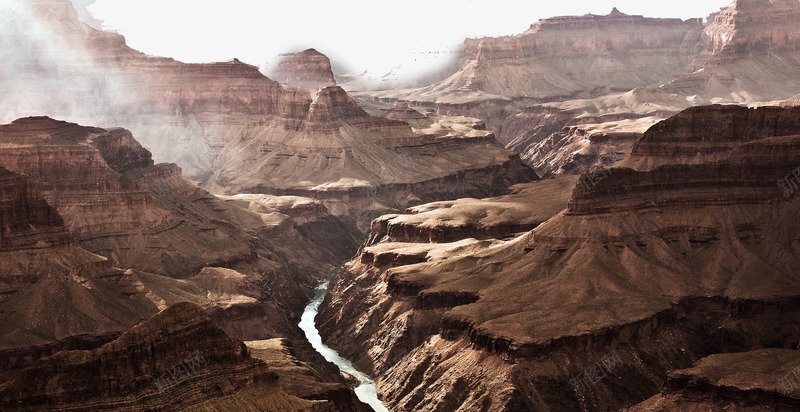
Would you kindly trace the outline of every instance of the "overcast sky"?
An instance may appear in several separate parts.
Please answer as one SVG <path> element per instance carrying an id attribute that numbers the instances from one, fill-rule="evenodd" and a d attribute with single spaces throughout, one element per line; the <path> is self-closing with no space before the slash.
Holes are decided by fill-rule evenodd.
<path id="1" fill-rule="evenodd" d="M 172 57 L 185 62 L 225 61 L 234 58 L 263 67 L 281 53 L 313 47 L 326 54 L 341 67 L 353 72 L 369 70 L 373 77 L 390 71 L 412 73 L 442 62 L 442 57 L 459 46 L 466 37 L 498 36 L 521 33 L 539 19 L 560 15 L 607 14 L 615 5 L 621 12 L 655 17 L 703 18 L 729 4 L 732 0 L 676 0 L 665 2 L 634 0 L 553 1 L 485 0 L 344 0 L 328 1 L 306 0 L 231 0 L 217 1 L 195 0 L 97 0 L 87 8 L 108 28 L 124 34 L 131 47 L 149 54 Z"/>

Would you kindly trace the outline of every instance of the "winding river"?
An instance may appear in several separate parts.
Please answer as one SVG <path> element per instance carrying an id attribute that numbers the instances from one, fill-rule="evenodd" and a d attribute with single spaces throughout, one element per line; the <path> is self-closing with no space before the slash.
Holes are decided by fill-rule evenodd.
<path id="1" fill-rule="evenodd" d="M 323 343 L 315 324 L 315 317 L 322 302 L 326 294 L 329 280 L 327 280 L 315 288 L 313 298 L 306 307 L 300 321 L 299 326 L 304 332 L 306 337 L 313 347 L 316 350 L 327 360 L 338 366 L 340 370 L 356 378 L 361 383 L 355 389 L 355 393 L 359 400 L 369 405 L 377 412 L 389 412 L 378 397 L 375 384 L 366 374 L 357 370 L 350 361 L 342 357 L 334 350 Z"/>

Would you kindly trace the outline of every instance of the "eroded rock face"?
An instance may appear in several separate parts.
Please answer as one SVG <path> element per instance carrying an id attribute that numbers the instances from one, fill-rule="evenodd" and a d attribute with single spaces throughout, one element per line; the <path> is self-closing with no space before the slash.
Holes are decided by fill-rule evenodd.
<path id="1" fill-rule="evenodd" d="M 336 85 L 329 58 L 323 54 L 314 49 L 308 49 L 301 52 L 288 54 L 283 56 L 275 70 L 270 73 L 270 77 L 279 82 L 297 86 L 310 91 L 313 93 L 322 88 L 328 86 Z"/>
<path id="2" fill-rule="evenodd" d="M 647 170 L 664 164 L 677 163 L 687 164 L 712 162 L 723 158 L 744 142 L 760 140 L 768 137 L 796 135 L 800 134 L 800 107 L 769 107 L 751 108 L 736 106 L 715 105 L 687 109 L 678 114 L 651 127 L 635 144 L 627 164 L 640 170 Z M 765 159 L 770 165 L 776 159 Z"/>
<path id="3" fill-rule="evenodd" d="M 781 349 L 763 349 L 748 352 L 712 355 L 698 361 L 690 368 L 672 371 L 667 374 L 667 381 L 659 394 L 626 410 L 633 411 L 680 410 L 692 411 L 733 409 L 743 411 L 778 410 L 790 410 L 800 407 L 800 400 L 794 388 L 796 384 L 794 371 L 800 363 L 797 350 Z"/>
<path id="4" fill-rule="evenodd" d="M 8 42 L 5 70 L 8 88 L 1 103 L 9 107 L 8 114 L 32 113 L 123 127 L 132 131 L 159 161 L 177 162 L 188 177 L 219 193 L 235 194 L 244 191 L 272 194 L 287 193 L 305 195 L 320 191 L 323 198 L 336 196 L 340 206 L 347 203 L 348 193 L 368 187 L 377 188 L 393 183 L 432 184 L 437 179 L 483 168 L 487 174 L 499 171 L 512 164 L 514 154 L 484 140 L 439 140 L 414 131 L 402 121 L 367 115 L 347 93 L 333 83 L 328 58 L 311 49 L 286 60 L 282 73 L 301 83 L 301 87 L 282 84 L 263 76 L 256 67 L 237 61 L 207 64 L 185 64 L 171 59 L 148 57 L 127 47 L 121 36 L 96 30 L 81 23 L 67 0 L 45 0 L 9 9 L 17 24 L 10 25 L 4 37 Z M 352 203 L 356 215 L 370 209 L 398 207 L 394 205 L 375 206 L 372 197 Z M 507 178 L 513 183 L 531 172 L 520 165 L 510 176 L 498 175 L 496 181 Z M 14 51 L 21 46 L 38 52 L 25 54 L 25 59 L 16 58 Z M 505 191 L 506 187 L 481 187 L 482 191 Z M 314 79 L 321 80 L 316 88 L 303 83 Z M 35 32 L 26 29 L 26 24 L 38 28 Z M 331 187 L 347 189 L 330 192 Z M 58 53 L 67 49 L 74 53 Z"/>
<path id="5" fill-rule="evenodd" d="M 275 204 L 250 209 L 248 203 L 219 199 L 181 177 L 181 170 L 174 164 L 154 164 L 150 155 L 127 130 L 87 127 L 43 117 L 22 119 L 0 127 L 0 163 L 12 170 L 28 175 L 59 214 L 52 218 L 55 225 L 62 215 L 65 224 L 52 230 L 55 240 L 39 238 L 38 234 L 51 230 L 41 221 L 30 235 L 23 231 L 13 236 L 3 236 L 3 241 L 35 247 L 40 243 L 59 245 L 74 237 L 80 247 L 106 257 L 108 261 L 84 251 L 102 265 L 112 278 L 83 280 L 86 287 L 105 290 L 115 284 L 138 299 L 129 310 L 134 318 L 182 300 L 188 300 L 204 306 L 232 336 L 249 339 L 284 337 L 294 332 L 291 315 L 304 307 L 307 290 L 324 271 L 352 254 L 357 248 L 356 229 L 333 217 L 324 205 L 311 201 L 309 210 L 281 206 L 292 199 L 275 198 Z M 36 202 L 11 191 L 19 207 L 26 207 L 26 220 L 46 219 L 49 213 Z M 203 275 L 211 268 L 227 268 L 237 275 L 219 276 L 212 286 Z M 158 275 L 187 279 L 181 291 L 176 281 L 161 279 Z M 83 333 L 92 332 L 90 328 L 78 328 Z M 112 266 L 136 271 L 113 270 Z M 15 227 L 25 220 L 15 218 Z M 9 213 L 23 213 L 9 207 Z M 20 254 L 13 261 L 26 259 Z"/>
<path id="6" fill-rule="evenodd" d="M 320 329 L 327 342 L 379 376 L 379 389 L 397 410 L 478 409 L 492 410 L 617 409 L 637 404 L 655 395 L 665 381 L 665 371 L 685 368 L 711 353 L 739 352 L 763 348 L 793 348 L 800 337 L 798 295 L 795 215 L 800 207 L 795 191 L 782 191 L 777 182 L 789 177 L 800 162 L 796 135 L 791 127 L 775 132 L 774 123 L 759 122 L 740 134 L 736 125 L 716 138 L 731 145 L 712 159 L 663 165 L 648 171 L 612 168 L 581 177 L 577 185 L 563 177 L 536 182 L 525 192 L 557 203 L 548 208 L 539 199 L 521 203 L 533 214 L 549 216 L 532 231 L 509 239 L 489 238 L 454 219 L 471 220 L 467 203 L 424 206 L 414 210 L 418 214 L 387 216 L 377 221 L 360 258 L 347 264 L 334 280 L 320 314 Z M 516 195 L 481 201 L 494 222 L 501 223 Z M 644 133 L 680 136 L 678 116 Z M 792 109 L 768 110 L 770 117 L 760 112 L 749 118 L 781 118 L 789 126 L 798 115 Z M 739 107 L 712 107 L 694 112 L 714 116 L 739 113 Z M 704 145 L 703 139 L 672 139 L 673 145 Z M 431 229 L 451 230 L 453 237 L 433 237 Z M 506 204 L 496 212 L 490 204 Z"/>
<path id="7" fill-rule="evenodd" d="M 34 249 L 40 247 L 64 246 L 72 244 L 72 239 L 65 227 L 61 215 L 42 198 L 28 178 L 0 167 L 0 195 L 0 211 L 0 250 L 13 250 Z"/>
<path id="8" fill-rule="evenodd" d="M 541 20 L 519 36 L 466 40 L 461 70 L 446 80 L 418 89 L 365 92 L 359 95 L 392 103 L 401 101 L 452 115 L 466 115 L 483 119 L 503 144 L 521 153 L 522 159 L 542 176 L 566 173 L 579 174 L 601 165 L 611 165 L 629 152 L 631 139 L 611 145 L 606 141 L 576 141 L 575 130 L 622 128 L 621 124 L 661 120 L 689 107 L 721 103 L 752 104 L 773 104 L 795 96 L 800 90 L 798 41 L 800 4 L 791 0 L 739 0 L 709 17 L 705 24 L 700 20 L 650 19 L 613 12 L 606 16 L 567 16 Z"/>
<path id="9" fill-rule="evenodd" d="M 232 405 L 226 397 L 233 396 L 238 410 L 287 410 L 291 409 L 332 410 L 335 402 L 306 400 L 285 392 L 278 383 L 278 375 L 263 362 L 252 357 L 244 343 L 229 337 L 195 304 L 182 303 L 174 305 L 128 330 L 112 341 L 96 349 L 62 351 L 40 359 L 30 366 L 6 372 L 2 380 L 4 384 L 0 392 L 0 401 L 6 410 L 27 410 L 32 407 L 54 409 L 91 406 L 95 410 L 177 409 L 200 405 L 221 407 Z"/>

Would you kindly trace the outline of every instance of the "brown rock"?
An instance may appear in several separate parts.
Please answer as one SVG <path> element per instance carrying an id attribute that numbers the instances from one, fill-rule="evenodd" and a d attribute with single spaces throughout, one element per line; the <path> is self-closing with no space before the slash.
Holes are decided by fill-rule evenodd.
<path id="1" fill-rule="evenodd" d="M 226 404 L 231 395 L 235 396 L 238 410 L 282 410 L 320 407 L 327 403 L 320 401 L 307 401 L 288 394 L 280 388 L 277 375 L 263 362 L 252 358 L 243 342 L 230 338 L 205 315 L 200 307 L 187 303 L 174 305 L 122 334 L 119 338 L 96 349 L 63 351 L 41 359 L 33 365 L 19 370 L 5 372 L 0 390 L 0 400 L 5 410 L 27 410 L 32 407 L 63 408 L 92 406 L 93 410 L 128 410 L 185 408 L 195 405 Z"/>
<path id="2" fill-rule="evenodd" d="M 329 58 L 323 54 L 312 48 L 296 53 L 290 53 L 283 56 L 277 66 L 275 70 L 270 73 L 270 77 L 278 82 L 285 83 L 305 89 L 314 93 L 318 90 L 327 86 L 331 86 L 336 85 Z"/>
<path id="3" fill-rule="evenodd" d="M 447 227 L 451 219 L 467 219 L 467 213 L 426 205 L 418 216 L 388 216 L 374 224 L 374 235 L 360 258 L 348 263 L 333 281 L 320 313 L 320 329 L 328 343 L 363 367 L 379 374 L 379 390 L 393 408 L 421 410 L 485 408 L 491 410 L 609 410 L 639 403 L 656 394 L 665 380 L 664 371 L 685 368 L 710 353 L 746 351 L 765 347 L 794 347 L 800 335 L 796 252 L 793 245 L 798 204 L 796 193 L 782 194 L 777 180 L 791 175 L 800 160 L 796 135 L 791 126 L 799 115 L 790 109 L 752 110 L 752 116 L 738 116 L 725 132 L 705 136 L 664 139 L 676 145 L 703 145 L 706 138 L 730 144 L 729 149 L 704 162 L 666 164 L 646 172 L 611 168 L 602 176 L 583 176 L 567 207 L 524 235 L 505 240 L 451 239 L 437 245 L 431 237 L 404 236 L 405 243 L 391 243 L 391 222 L 419 221 L 419 227 Z M 638 143 L 660 136 L 682 136 L 685 114 L 653 127 Z M 696 126 L 743 109 L 734 107 L 694 109 Z M 529 193 L 551 198 L 565 193 L 554 184 L 561 178 L 534 183 Z M 590 379 L 578 393 L 569 384 L 577 378 Z M 605 368 L 600 376 L 589 375 L 593 365 Z M 770 405 L 755 397 L 741 395 L 758 405 Z M 532 212 L 543 203 L 530 202 Z M 498 200 L 513 202 L 513 194 Z"/>

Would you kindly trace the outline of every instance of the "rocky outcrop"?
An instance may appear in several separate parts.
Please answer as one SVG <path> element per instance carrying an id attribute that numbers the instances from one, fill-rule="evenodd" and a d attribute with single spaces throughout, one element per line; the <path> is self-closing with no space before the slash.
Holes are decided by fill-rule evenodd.
<path id="1" fill-rule="evenodd" d="M 658 120 L 654 117 L 646 117 L 641 119 L 633 120 L 628 119 L 619 121 L 610 120 L 603 123 L 589 123 L 567 126 L 558 131 L 551 134 L 539 142 L 527 147 L 521 157 L 528 163 L 543 177 L 561 174 L 578 174 L 616 165 L 625 160 L 632 149 L 633 145 L 652 124 Z"/>
<path id="2" fill-rule="evenodd" d="M 389 183 L 431 182 L 437 178 L 506 163 L 514 154 L 496 146 L 488 139 L 448 139 L 441 141 L 413 131 L 406 122 L 367 115 L 356 102 L 332 81 L 328 59 L 312 49 L 290 57 L 280 71 L 308 75 L 302 79 L 286 74 L 295 81 L 326 80 L 310 90 L 279 83 L 261 74 L 256 67 L 237 61 L 206 64 L 186 64 L 169 59 L 146 56 L 127 47 L 122 36 L 95 30 L 79 22 L 68 0 L 42 0 L 17 11 L 19 24 L 10 28 L 6 36 L 9 51 L 21 45 L 37 52 L 24 55 L 27 61 L 10 53 L 3 58 L 11 63 L 4 66 L 4 102 L 10 113 L 33 113 L 123 126 L 132 131 L 158 160 L 177 163 L 189 177 L 218 193 L 237 193 L 261 186 L 259 193 L 274 193 L 285 189 L 324 190 L 333 186 L 378 186 Z M 22 27 L 25 21 L 40 28 L 36 37 Z M 57 50 L 75 50 L 73 60 Z"/>
<path id="3" fill-rule="evenodd" d="M 658 395 L 628 409 L 632 411 L 679 410 L 721 410 L 725 409 L 748 410 L 790 410 L 800 407 L 800 400 L 796 391 L 798 385 L 794 371 L 800 363 L 798 350 L 780 349 L 764 349 L 748 352 L 712 355 L 697 361 L 693 367 L 668 372 L 666 382 Z"/>
<path id="4" fill-rule="evenodd" d="M 532 231 L 506 239 L 471 240 L 472 233 L 460 235 L 458 219 L 475 219 L 455 204 L 420 206 L 418 214 L 388 216 L 378 221 L 360 258 L 347 264 L 333 281 L 320 313 L 320 329 L 329 344 L 378 376 L 380 389 L 389 405 L 399 410 L 473 409 L 500 410 L 610 410 L 637 404 L 655 395 L 667 379 L 665 371 L 685 368 L 711 353 L 739 352 L 764 348 L 793 348 L 800 339 L 797 317 L 800 287 L 793 274 L 797 265 L 794 217 L 799 205 L 795 191 L 782 191 L 777 182 L 792 175 L 800 156 L 793 129 L 762 121 L 747 127 L 732 126 L 715 139 L 729 145 L 727 152 L 705 162 L 666 164 L 649 171 L 613 168 L 581 176 L 577 184 L 562 177 L 533 183 L 529 192 L 546 199 L 573 197 L 567 202 L 542 209 L 542 201 L 534 197 L 521 205 L 546 216 Z M 636 144 L 644 144 L 650 135 L 681 136 L 680 116 L 652 128 Z M 781 124 L 792 125 L 797 112 L 769 108 L 752 119 L 781 118 Z M 446 243 L 436 243 L 436 237 L 414 235 L 426 227 L 450 227 L 455 227 Z M 711 118 L 726 110 L 737 114 L 741 107 L 711 107 L 706 112 Z M 676 145 L 705 144 L 704 139 L 670 139 Z M 391 236 L 390 224 L 407 221 L 405 229 Z M 513 202 L 514 194 L 487 202 Z M 705 124 L 701 109 L 694 124 Z"/>
<path id="5" fill-rule="evenodd" d="M 501 143 L 521 153 L 523 160 L 541 176 L 564 173 L 579 174 L 598 166 L 611 166 L 630 152 L 630 144 L 636 136 L 617 133 L 614 129 L 629 129 L 632 124 L 658 121 L 689 107 L 720 103 L 765 105 L 789 99 L 800 91 L 798 42 L 800 5 L 790 0 L 739 0 L 709 17 L 705 24 L 700 20 L 650 19 L 613 12 L 606 16 L 568 16 L 545 19 L 532 25 L 530 30 L 515 36 L 466 40 L 460 70 L 447 79 L 423 88 L 367 92 L 359 95 L 392 104 L 399 101 L 453 115 L 465 115 L 482 118 Z M 582 134 L 594 134 L 589 130 L 605 130 L 624 141 L 614 143 L 584 139 Z"/>
<path id="6" fill-rule="evenodd" d="M 0 167 L 0 251 L 31 249 L 71 245 L 73 240 L 64 226 L 63 220 L 56 210 L 51 207 L 40 195 L 28 178 Z"/>
<path id="7" fill-rule="evenodd" d="M 648 170 L 661 165 L 673 163 L 692 164 L 713 162 L 725 158 L 735 148 L 743 143 L 776 136 L 790 136 L 800 134 L 800 107 L 766 107 L 752 108 L 737 106 L 714 105 L 686 109 L 680 113 L 651 127 L 633 147 L 630 158 L 627 164 L 640 170 Z"/>
<path id="8" fill-rule="evenodd" d="M 288 84 L 306 89 L 313 93 L 322 88 L 329 86 L 336 85 L 329 58 L 323 54 L 312 48 L 296 53 L 292 53 L 283 55 L 276 68 L 270 73 L 270 77 L 279 82 Z"/>
<path id="9" fill-rule="evenodd" d="M 228 337 L 198 306 L 185 303 L 175 305 L 127 331 L 114 340 L 96 349 L 62 351 L 40 359 L 32 365 L 18 370 L 6 371 L 2 379 L 4 383 L 0 389 L 0 400 L 5 410 L 28 410 L 33 407 L 50 410 L 76 407 L 97 410 L 126 410 L 187 408 L 193 405 L 224 405 L 233 395 L 240 410 L 332 410 L 333 402 L 304 400 L 285 392 L 280 386 L 277 375 L 262 361 L 252 358 L 243 342 Z"/>

